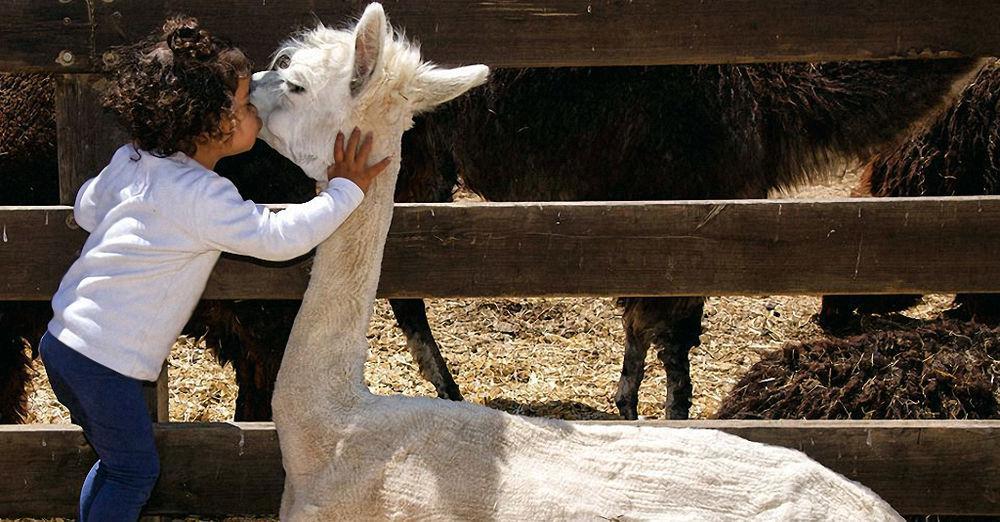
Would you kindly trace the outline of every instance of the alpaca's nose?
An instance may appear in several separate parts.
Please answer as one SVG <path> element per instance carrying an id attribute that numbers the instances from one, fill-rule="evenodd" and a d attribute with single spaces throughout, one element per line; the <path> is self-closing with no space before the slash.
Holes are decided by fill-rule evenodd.
<path id="1" fill-rule="evenodd" d="M 250 93 L 252 94 L 261 84 L 265 83 L 266 76 L 268 71 L 261 71 L 255 73 L 251 76 L 250 87 Z"/>
<path id="2" fill-rule="evenodd" d="M 252 75 L 249 87 L 249 93 L 250 101 L 259 108 L 262 108 L 265 102 L 264 98 L 267 93 L 268 77 L 266 77 L 265 72 L 259 72 Z"/>

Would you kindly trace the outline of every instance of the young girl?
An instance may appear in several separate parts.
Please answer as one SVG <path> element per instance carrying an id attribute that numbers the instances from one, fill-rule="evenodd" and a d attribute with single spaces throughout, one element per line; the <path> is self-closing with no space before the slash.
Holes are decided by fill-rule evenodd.
<path id="1" fill-rule="evenodd" d="M 248 100 L 251 64 L 240 50 L 200 29 L 195 19 L 179 17 L 168 20 L 160 33 L 121 51 L 106 104 L 117 112 L 134 142 L 120 148 L 98 176 L 84 183 L 74 205 L 75 220 L 90 234 L 77 261 L 70 267 L 53 299 L 54 316 L 39 347 L 55 395 L 81 427 L 99 458 L 87 477 L 81 491 L 79 521 L 136 521 L 158 477 L 159 465 L 149 414 L 142 395 L 142 381 L 156 380 L 169 351 L 203 291 L 212 268 L 223 251 L 271 260 L 286 260 L 305 254 L 333 233 L 361 201 L 372 180 L 388 165 L 388 159 L 366 168 L 371 142 L 370 135 L 359 148 L 360 134 L 355 128 L 345 148 L 342 134 L 336 138 L 333 166 L 328 170 L 329 186 L 311 201 L 274 213 L 243 200 L 233 184 L 212 171 L 218 159 L 250 150 L 262 123 Z"/>

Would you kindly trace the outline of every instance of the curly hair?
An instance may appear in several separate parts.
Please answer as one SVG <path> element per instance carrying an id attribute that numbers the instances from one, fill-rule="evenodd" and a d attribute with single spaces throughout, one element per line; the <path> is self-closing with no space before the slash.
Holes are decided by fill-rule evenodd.
<path id="1" fill-rule="evenodd" d="M 157 156 L 168 156 L 179 151 L 193 156 L 199 139 L 225 140 L 233 133 L 224 131 L 222 122 L 230 122 L 229 129 L 235 129 L 236 120 L 233 103 L 240 78 L 248 77 L 252 71 L 252 63 L 237 47 L 199 27 L 197 19 L 180 14 L 166 20 L 161 30 L 135 44 L 113 48 L 113 60 L 106 60 L 105 68 L 111 77 L 111 84 L 105 96 L 104 106 L 114 111 L 137 146 Z"/>

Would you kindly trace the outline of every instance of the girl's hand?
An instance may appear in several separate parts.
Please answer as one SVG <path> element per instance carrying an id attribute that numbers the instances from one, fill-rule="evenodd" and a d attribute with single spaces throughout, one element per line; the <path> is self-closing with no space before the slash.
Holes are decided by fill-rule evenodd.
<path id="1" fill-rule="evenodd" d="M 366 166 L 367 160 L 372 148 L 372 133 L 367 133 L 364 142 L 359 145 L 361 134 L 360 129 L 354 128 L 345 150 L 343 133 L 338 133 L 335 143 L 334 154 L 334 164 L 327 169 L 328 180 L 338 177 L 348 179 L 357 185 L 363 192 L 367 192 L 373 180 L 384 171 L 391 161 L 391 157 L 386 157 L 374 165 Z"/>

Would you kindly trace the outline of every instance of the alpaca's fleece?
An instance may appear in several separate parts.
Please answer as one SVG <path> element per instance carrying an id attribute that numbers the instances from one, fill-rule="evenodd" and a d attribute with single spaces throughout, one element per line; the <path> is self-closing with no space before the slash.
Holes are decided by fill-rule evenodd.
<path id="1" fill-rule="evenodd" d="M 311 280 L 295 322 L 275 388 L 273 407 L 287 476 L 281 511 L 282 520 L 393 519 L 543 519 L 566 520 L 631 519 L 792 519 L 896 520 L 896 513 L 868 489 L 831 472 L 797 451 L 757 444 L 715 431 L 615 425 L 587 425 L 519 417 L 475 405 L 427 399 L 371 395 L 362 378 L 368 349 L 366 338 L 391 214 L 401 138 L 415 112 L 432 108 L 485 81 L 487 70 L 483 65 L 442 71 L 421 63 L 416 49 L 390 33 L 381 5 L 371 4 L 353 32 L 320 28 L 296 38 L 279 52 L 275 70 L 255 74 L 254 100 L 265 122 L 264 138 L 322 183 L 336 133 L 358 126 L 376 135 L 373 161 L 390 154 L 396 160 L 371 188 L 361 206 L 335 234 L 318 248 Z"/>

